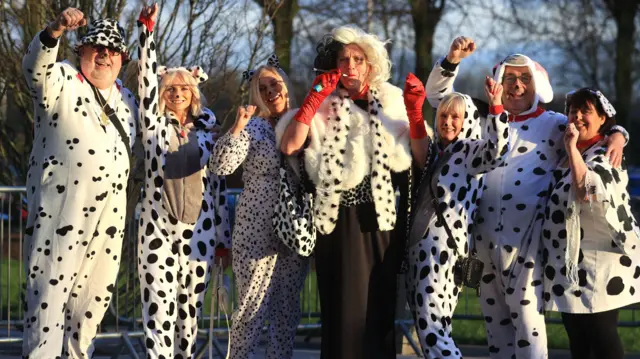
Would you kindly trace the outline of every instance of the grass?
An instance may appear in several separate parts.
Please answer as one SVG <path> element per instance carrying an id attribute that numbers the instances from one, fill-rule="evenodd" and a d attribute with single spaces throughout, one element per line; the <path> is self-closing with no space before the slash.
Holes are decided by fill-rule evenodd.
<path id="1" fill-rule="evenodd" d="M 462 344 L 468 344 L 487 345 L 484 320 L 454 320 L 453 325 L 453 336 L 457 343 Z M 636 352 L 640 352 L 640 322 L 640 310 L 629 310 L 625 309 L 620 311 L 619 322 L 633 322 L 638 323 L 639 327 L 619 327 L 618 330 L 625 351 L 629 353 Z M 455 314 L 460 315 L 476 315 L 481 316 L 481 312 L 479 300 L 472 289 L 462 293 Z M 566 349 L 569 347 L 567 335 L 562 324 L 547 323 L 546 327 L 547 331 L 548 347 L 556 349 Z M 546 317 L 559 320 L 561 318 L 559 313 L 548 313 Z"/>

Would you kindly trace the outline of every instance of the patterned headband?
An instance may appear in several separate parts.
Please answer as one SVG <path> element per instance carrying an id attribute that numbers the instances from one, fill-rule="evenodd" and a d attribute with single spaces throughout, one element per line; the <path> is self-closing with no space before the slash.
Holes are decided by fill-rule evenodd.
<path id="1" fill-rule="evenodd" d="M 279 60 L 276 54 L 274 53 L 269 57 L 267 61 L 267 65 L 270 66 L 274 67 L 279 70 L 282 70 L 280 66 Z M 251 70 L 247 70 L 242 73 L 243 79 L 247 80 L 247 82 L 250 82 L 252 78 L 256 71 L 257 70 L 253 69 Z"/>
<path id="2" fill-rule="evenodd" d="M 177 71 L 181 70 L 191 74 L 196 80 L 200 84 L 204 82 L 208 79 L 208 76 L 204 70 L 199 66 L 193 66 L 188 68 L 182 67 L 168 68 L 165 66 L 158 66 L 158 73 L 161 78 L 168 73 Z"/>
<path id="3" fill-rule="evenodd" d="M 613 106 L 605 96 L 598 90 L 594 90 L 587 88 L 576 90 L 570 92 L 566 94 L 565 105 L 565 114 L 569 114 L 569 103 L 571 98 L 576 92 L 585 90 L 589 92 L 593 95 L 596 96 L 598 100 L 602 106 L 607 116 L 611 118 L 615 116 L 616 112 L 615 108 Z"/>

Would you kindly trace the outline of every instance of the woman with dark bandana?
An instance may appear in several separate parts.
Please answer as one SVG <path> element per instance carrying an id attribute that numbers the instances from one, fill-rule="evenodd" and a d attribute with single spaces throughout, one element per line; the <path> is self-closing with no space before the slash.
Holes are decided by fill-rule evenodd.
<path id="1" fill-rule="evenodd" d="M 204 303 L 204 298 L 211 274 L 216 247 L 229 247 L 230 233 L 224 179 L 213 174 L 206 168 L 214 143 L 212 129 L 216 122 L 213 113 L 202 106 L 198 83 L 206 80 L 206 74 L 198 67 L 187 69 L 182 67 L 169 69 L 157 66 L 153 31 L 158 11 L 157 5 L 141 10 L 139 25 L 139 64 L 140 128 L 145 154 L 145 183 L 143 192 L 138 243 L 138 269 L 142 294 L 143 320 L 148 358 L 192 358 L 195 352 L 198 323 Z"/>
<path id="2" fill-rule="evenodd" d="M 304 150 L 305 167 L 315 187 L 314 220 L 319 232 L 315 249 L 315 256 L 321 306 L 322 336 L 321 357 L 327 359 L 396 358 L 394 328 L 397 274 L 404 251 L 410 180 L 410 170 L 414 156 L 417 163 L 424 163 L 427 146 L 427 131 L 421 114 L 422 102 L 407 101 L 410 115 L 408 119 L 402 90 L 388 83 L 391 64 L 383 41 L 354 27 L 344 26 L 335 29 L 319 44 L 314 66 L 321 72 L 299 110 L 290 112 L 279 121 L 278 132 L 281 136 L 281 148 L 286 155 Z M 396 189 L 400 190 L 400 203 L 396 210 Z"/>
<path id="3" fill-rule="evenodd" d="M 584 88 L 567 95 L 566 108 L 569 123 L 564 136 L 564 145 L 567 153 L 554 173 L 554 181 L 549 190 L 551 196 L 546 208 L 542 234 L 544 269 L 544 297 L 546 310 L 560 312 L 569 337 L 572 358 L 620 359 L 624 357 L 624 351 L 617 331 L 618 309 L 640 301 L 640 243 L 638 226 L 629 206 L 628 179 L 626 167 L 614 168 L 607 157 L 607 144 L 604 136 L 615 123 L 615 109 L 600 91 Z"/>
<path id="4" fill-rule="evenodd" d="M 238 108 L 236 120 L 230 131 L 218 140 L 210 160 L 210 170 L 219 175 L 229 175 L 242 165 L 244 188 L 237 205 L 232 247 L 233 265 L 238 291 L 238 306 L 233 316 L 229 357 L 233 359 L 254 358 L 265 321 L 269 321 L 269 336 L 267 348 L 267 359 L 286 359 L 292 356 L 293 342 L 300 315 L 300 293 L 306 274 L 308 259 L 300 256 L 286 247 L 275 234 L 272 219 L 278 199 L 281 154 L 277 147 L 274 128 L 278 122 L 278 118 L 293 106 L 287 76 L 278 64 L 277 58 L 273 55 L 266 65 L 244 74 L 249 83 L 250 106 Z"/>

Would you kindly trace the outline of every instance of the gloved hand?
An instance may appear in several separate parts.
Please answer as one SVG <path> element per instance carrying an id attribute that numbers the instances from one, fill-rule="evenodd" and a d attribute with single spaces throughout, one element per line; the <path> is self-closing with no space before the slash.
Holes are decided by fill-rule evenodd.
<path id="1" fill-rule="evenodd" d="M 419 139 L 424 138 L 427 134 L 423 118 L 422 109 L 426 96 L 426 92 L 422 83 L 413 73 L 409 73 L 406 78 L 404 90 L 404 101 L 410 127 L 410 138 L 415 139 Z"/>
<path id="2" fill-rule="evenodd" d="M 294 118 L 295 120 L 310 126 L 312 119 L 325 98 L 335 90 L 342 74 L 341 74 L 340 70 L 335 69 L 321 74 L 316 77 L 312 85 L 312 88 L 309 93 L 305 98 Z"/>

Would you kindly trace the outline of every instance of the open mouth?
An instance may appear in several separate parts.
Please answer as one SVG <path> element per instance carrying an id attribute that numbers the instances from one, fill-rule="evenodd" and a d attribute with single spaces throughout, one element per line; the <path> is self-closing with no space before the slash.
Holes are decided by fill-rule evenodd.
<path id="1" fill-rule="evenodd" d="M 185 100 L 170 100 L 170 103 L 174 104 L 178 105 L 176 104 L 181 104 L 185 103 Z"/>
<path id="2" fill-rule="evenodd" d="M 277 99 L 282 98 L 282 95 L 279 93 L 277 94 L 273 97 L 269 99 L 268 98 L 268 103 L 272 103 L 276 101 Z"/>

